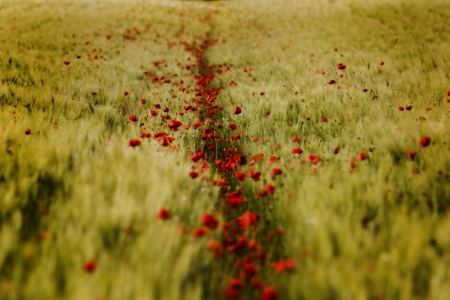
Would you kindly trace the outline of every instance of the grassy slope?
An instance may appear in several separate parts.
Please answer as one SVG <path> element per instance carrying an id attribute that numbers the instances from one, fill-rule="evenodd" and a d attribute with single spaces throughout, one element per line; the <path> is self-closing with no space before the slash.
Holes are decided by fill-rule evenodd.
<path id="1" fill-rule="evenodd" d="M 200 179 L 193 180 L 187 175 L 191 169 L 186 153 L 197 148 L 194 129 L 172 133 L 178 151 L 161 147 L 153 139 L 134 149 L 127 146 L 128 139 L 139 137 L 139 125 L 133 126 L 121 112 L 134 113 L 143 121 L 154 102 L 178 112 L 182 103 L 169 99 L 174 92 L 168 84 L 156 89 L 142 73 L 148 69 L 159 75 L 182 72 L 174 59 L 186 63 L 188 54 L 178 45 L 168 51 L 167 43 L 190 39 L 207 31 L 222 40 L 207 52 L 210 64 L 233 63 L 233 70 L 216 78 L 217 85 L 226 85 L 233 79 L 239 84 L 224 91 L 217 101 L 225 104 L 223 125 L 233 122 L 243 129 L 243 138 L 237 143 L 249 154 L 278 155 L 284 174 L 275 180 L 277 191 L 268 219 L 287 231 L 278 248 L 282 258 L 293 257 L 298 262 L 295 274 L 264 275 L 279 288 L 283 297 L 294 299 L 449 298 L 449 233 L 448 202 L 450 198 L 449 109 L 445 94 L 450 87 L 448 7 L 444 1 L 428 4 L 424 1 L 402 4 L 349 1 L 336 3 L 322 2 L 239 3 L 229 2 L 108 3 L 100 4 L 23 1 L 1 7 L 0 67 L 2 83 L 0 87 L 0 193 L 1 197 L 0 260 L 1 298 L 92 298 L 119 299 L 152 297 L 158 299 L 197 298 L 208 283 L 202 282 L 213 257 L 203 251 L 207 240 L 198 241 L 175 233 L 178 226 L 198 227 L 202 213 L 213 210 L 219 191 Z M 161 206 L 169 207 L 174 217 L 169 223 L 156 220 L 155 215 Z M 82 272 L 83 261 L 94 257 L 100 266 L 92 275 Z M 264 163 L 255 166 L 269 183 L 271 165 Z M 319 154 L 324 166 L 311 166 L 307 154 Z M 417 144 L 423 135 L 431 136 L 432 145 L 423 149 Z M 263 184 L 245 181 L 245 190 L 256 192 Z M 151 133 L 160 128 L 153 118 L 143 124 Z M 293 146 L 304 149 L 303 160 L 290 154 Z M 241 105 L 244 114 L 232 117 L 233 105 Z M 168 67 L 153 67 L 153 61 L 166 60 Z M 417 160 L 409 161 L 406 151 L 417 151 Z M 397 111 L 399 105 L 413 105 L 412 111 Z M 358 161 L 357 155 L 365 150 L 369 160 Z M 127 27 L 135 41 L 122 39 Z M 105 59 L 87 61 L 87 52 Z M 185 114 L 181 121 L 192 124 L 192 115 Z M 302 140 L 299 145 L 290 141 L 295 134 Z M 336 65 L 342 62 L 348 69 L 339 72 Z M 145 107 L 138 102 L 141 97 L 148 99 Z M 336 146 L 342 147 L 338 155 L 331 153 Z M 355 160 L 356 169 L 351 173 L 350 161 Z M 125 228 L 132 228 L 132 235 L 124 235 Z M 322 115 L 328 117 L 328 123 L 319 122 Z M 23 134 L 26 128 L 32 128 L 32 135 Z M 336 85 L 327 85 L 329 79 L 336 79 Z M 362 219 L 371 220 L 364 229 Z M 136 36 L 134 26 L 142 33 Z M 71 60 L 69 67 L 62 60 Z"/>

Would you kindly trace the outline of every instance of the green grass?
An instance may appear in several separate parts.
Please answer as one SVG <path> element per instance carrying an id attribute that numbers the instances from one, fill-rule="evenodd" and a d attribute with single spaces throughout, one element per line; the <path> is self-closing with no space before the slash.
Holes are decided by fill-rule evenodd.
<path id="1" fill-rule="evenodd" d="M 221 223 L 229 220 L 220 189 L 210 183 L 219 177 L 211 157 L 205 178 L 189 178 L 193 166 L 188 156 L 203 146 L 201 129 L 182 129 L 167 133 L 176 139 L 169 147 L 163 147 L 154 139 L 143 139 L 141 147 L 128 147 L 128 139 L 138 139 L 140 131 L 167 131 L 166 124 L 148 114 L 156 102 L 167 108 L 173 118 L 195 93 L 184 94 L 170 84 L 152 84 L 152 76 L 164 76 L 174 81 L 184 80 L 184 87 L 196 85 L 185 65 L 195 64 L 195 57 L 178 44 L 182 41 L 217 40 L 205 53 L 209 65 L 227 64 L 231 70 L 215 77 L 212 86 L 225 86 L 215 103 L 225 106 L 215 117 L 215 125 L 223 125 L 223 136 L 229 136 L 228 124 L 235 122 L 243 137 L 230 146 L 241 147 L 250 161 L 253 154 L 264 153 L 266 161 L 240 169 L 246 173 L 253 169 L 263 172 L 260 182 L 231 180 L 232 186 L 243 187 L 249 204 L 236 212 L 257 211 L 262 219 L 254 237 L 260 238 L 269 229 L 284 228 L 285 234 L 267 244 L 268 263 L 292 257 L 296 262 L 295 272 L 276 274 L 272 267 L 258 268 L 262 282 L 276 286 L 280 299 L 448 299 L 450 295 L 450 132 L 450 95 L 450 30 L 448 1 L 265 1 L 97 1 L 25 1 L 2 1 L 0 14 L 0 299 L 217 299 L 230 278 L 239 276 L 231 256 L 219 261 L 205 249 L 209 239 L 221 239 L 220 231 L 212 231 L 199 240 L 178 232 L 181 225 L 190 231 L 200 226 L 203 213 L 214 212 Z M 257 191 L 267 183 L 275 184 L 276 194 L 266 199 L 256 199 Z M 196 122 L 195 111 L 176 116 L 184 125 Z M 89 259 L 97 260 L 97 269 L 92 273 L 83 272 L 83 263 Z M 172 218 L 164 222 L 155 217 L 162 206 L 170 210 Z M 249 289 L 242 291 L 242 299 L 259 298 L 260 292 Z M 312 166 L 307 155 L 319 153 L 321 161 Z M 431 137 L 431 145 L 423 148 L 418 145 L 423 136 Z M 269 171 L 277 166 L 284 174 L 272 179 Z M 127 119 L 131 113 L 139 117 L 135 126 Z M 242 115 L 232 115 L 235 105 L 242 107 Z M 303 148 L 301 156 L 291 154 L 294 147 Z M 415 160 L 408 159 L 407 151 L 417 151 Z M 280 160 L 272 165 L 267 161 L 273 154 Z M 412 110 L 398 111 L 399 106 L 412 105 Z M 366 152 L 368 159 L 359 161 L 359 152 Z M 337 70 L 338 62 L 346 65 L 346 70 Z M 300 143 L 291 142 L 293 135 L 300 137 Z M 339 154 L 332 153 L 336 147 L 342 148 Z"/>

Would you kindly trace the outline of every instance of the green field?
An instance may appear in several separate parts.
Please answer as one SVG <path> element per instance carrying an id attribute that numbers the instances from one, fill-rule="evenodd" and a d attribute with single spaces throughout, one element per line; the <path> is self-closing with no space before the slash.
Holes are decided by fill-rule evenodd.
<path id="1" fill-rule="evenodd" d="M 446 0 L 377 1 L 373 0 L 173 1 L 3 0 L 0 9 L 0 299 L 405 299 L 450 299 L 450 2 Z"/>

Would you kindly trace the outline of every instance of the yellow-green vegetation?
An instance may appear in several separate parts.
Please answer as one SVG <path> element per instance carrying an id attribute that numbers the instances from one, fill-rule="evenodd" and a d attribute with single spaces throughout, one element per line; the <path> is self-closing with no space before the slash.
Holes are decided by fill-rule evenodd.
<path id="1" fill-rule="evenodd" d="M 220 232 L 211 230 L 205 238 L 193 238 L 190 232 L 200 226 L 203 213 L 215 211 L 220 224 L 229 219 L 222 211 L 225 204 L 219 187 L 211 183 L 220 176 L 209 160 L 209 169 L 193 180 L 189 174 L 193 169 L 189 156 L 203 146 L 201 129 L 192 126 L 197 119 L 195 112 L 180 113 L 194 92 L 182 93 L 175 85 L 151 82 L 156 75 L 194 87 L 196 82 L 185 68 L 196 60 L 183 46 L 199 39 L 216 42 L 204 54 L 209 65 L 226 64 L 231 69 L 215 77 L 212 85 L 225 87 L 215 102 L 224 108 L 214 120 L 229 135 L 228 124 L 235 123 L 243 136 L 233 144 L 250 157 L 263 152 L 266 162 L 243 166 L 242 171 L 259 170 L 262 174 L 261 181 L 233 182 L 244 189 L 251 207 L 262 215 L 262 221 L 286 232 L 267 248 L 269 266 L 277 259 L 295 259 L 295 271 L 277 273 L 274 268 L 263 271 L 264 284 L 275 286 L 279 299 L 450 299 L 450 99 L 450 6 L 446 0 L 380 1 L 347 0 L 337 1 L 142 1 L 8 0 L 0 2 L 0 299 L 218 299 L 233 274 L 232 259 L 219 260 L 206 250 L 209 239 L 221 240 Z M 169 131 L 161 117 L 166 106 L 170 115 L 183 123 L 179 131 Z M 268 201 L 257 198 L 258 190 L 268 182 L 276 186 L 276 192 Z M 163 130 L 176 139 L 166 148 L 152 136 Z M 138 139 L 141 132 L 151 133 L 152 138 L 141 138 L 142 146 L 129 147 L 129 139 Z M 264 297 L 260 291 L 243 290 L 241 299 Z M 170 210 L 170 221 L 156 218 L 161 207 Z M 96 270 L 86 273 L 85 262 L 95 260 Z M 271 179 L 270 172 L 276 166 L 284 173 Z M 150 114 L 156 103 L 161 105 L 156 118 Z M 420 147 L 422 137 L 431 138 L 428 147 Z M 234 106 L 241 106 L 243 114 L 233 115 Z M 308 155 L 321 156 L 314 165 Z M 298 146 L 304 151 L 301 155 L 291 153 Z M 268 163 L 270 156 L 277 156 L 278 162 Z M 138 122 L 129 121 L 133 113 Z"/>

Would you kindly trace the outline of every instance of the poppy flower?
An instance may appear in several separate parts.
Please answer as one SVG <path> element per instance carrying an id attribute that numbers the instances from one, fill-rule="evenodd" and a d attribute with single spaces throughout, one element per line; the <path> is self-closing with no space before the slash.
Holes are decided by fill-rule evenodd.
<path id="1" fill-rule="evenodd" d="M 199 152 L 189 157 L 192 161 L 197 162 L 201 159 L 203 159 L 201 158 L 205 159 L 205 153 L 204 153 L 200 151 Z"/>
<path id="2" fill-rule="evenodd" d="M 64 63 L 65 65 L 69 65 L 70 63 L 70 61 L 65 60 Z"/>
<path id="3" fill-rule="evenodd" d="M 226 196 L 227 204 L 231 206 L 239 206 L 244 202 L 244 198 L 241 197 L 242 191 L 236 191 L 231 193 Z"/>
<path id="4" fill-rule="evenodd" d="M 137 118 L 135 114 L 131 114 L 129 117 L 129 120 L 132 122 L 136 122 L 137 120 Z"/>
<path id="5" fill-rule="evenodd" d="M 398 110 L 400 111 L 403 111 L 404 109 L 404 107 L 402 106 L 398 106 Z"/>
<path id="6" fill-rule="evenodd" d="M 299 147 L 297 148 L 293 148 L 292 150 L 292 154 L 299 154 L 299 155 L 303 153 L 303 150 Z"/>
<path id="7" fill-rule="evenodd" d="M 384 62 L 380 62 L 380 65 L 383 66 L 384 64 Z"/>
<path id="8" fill-rule="evenodd" d="M 328 119 L 324 116 L 323 115 L 320 119 L 320 121 L 324 122 L 328 122 Z"/>
<path id="9" fill-rule="evenodd" d="M 244 266 L 244 273 L 246 277 L 251 278 L 255 276 L 256 274 L 256 268 L 254 264 L 250 262 L 246 262 Z"/>
<path id="10" fill-rule="evenodd" d="M 275 186 L 272 186 L 274 185 L 268 183 L 267 185 L 266 183 L 265 189 L 265 193 L 268 194 L 274 194 L 275 192 Z"/>
<path id="11" fill-rule="evenodd" d="M 179 127 L 182 125 L 182 122 L 178 121 L 175 119 L 173 119 L 171 124 L 168 124 L 168 128 L 169 126 L 170 130 L 175 130 L 175 132 L 178 128 Z"/>
<path id="12" fill-rule="evenodd" d="M 189 176 L 193 179 L 197 178 L 199 174 L 198 173 L 197 171 L 191 171 L 189 174 Z"/>
<path id="13" fill-rule="evenodd" d="M 256 250 L 258 246 L 257 242 L 253 239 L 254 240 L 249 241 L 248 246 L 248 248 L 252 250 Z"/>
<path id="14" fill-rule="evenodd" d="M 291 142 L 296 142 L 296 143 L 300 142 L 300 140 L 298 136 L 293 136 L 291 140 L 293 141 Z"/>
<path id="15" fill-rule="evenodd" d="M 158 114 L 158 112 L 154 110 L 151 110 L 150 112 L 152 116 L 157 116 Z"/>
<path id="16" fill-rule="evenodd" d="M 167 220 L 171 218 L 171 214 L 170 213 L 167 209 L 163 208 L 161 208 L 158 213 L 157 216 L 158 219 L 163 220 Z"/>
<path id="17" fill-rule="evenodd" d="M 129 94 L 129 92 L 125 91 L 124 94 L 124 96 L 128 96 Z"/>
<path id="18" fill-rule="evenodd" d="M 359 157 L 360 160 L 365 160 L 367 158 L 367 154 L 366 156 L 365 152 L 360 152 L 358 157 Z"/>
<path id="19" fill-rule="evenodd" d="M 257 225 L 257 223 L 260 218 L 259 214 L 248 211 L 246 211 L 238 218 L 237 222 L 240 227 L 243 228 L 253 227 Z"/>
<path id="20" fill-rule="evenodd" d="M 199 238 L 205 236 L 207 234 L 208 230 L 202 227 L 199 228 L 197 228 L 193 230 L 192 235 L 195 238 Z"/>
<path id="21" fill-rule="evenodd" d="M 338 147 L 334 149 L 333 152 L 334 154 L 338 154 L 340 151 L 341 150 L 340 147 Z"/>
<path id="22" fill-rule="evenodd" d="M 236 115 L 240 114 L 242 111 L 240 107 L 238 106 L 236 106 L 233 114 Z"/>
<path id="23" fill-rule="evenodd" d="M 140 100 L 141 104 L 144 104 L 142 105 L 146 104 L 146 99 L 142 98 Z"/>
<path id="24" fill-rule="evenodd" d="M 87 260 L 83 265 L 83 270 L 88 273 L 93 273 L 95 270 L 97 266 L 97 264 L 95 260 L 91 259 L 89 260 Z"/>
<path id="25" fill-rule="evenodd" d="M 161 105 L 159 104 L 155 104 L 153 105 L 156 109 L 160 109 L 161 107 Z"/>
<path id="26" fill-rule="evenodd" d="M 420 144 L 419 142 L 420 147 L 425 147 L 429 146 L 429 145 L 431 141 L 432 140 L 428 137 L 423 137 L 420 142 Z"/>
<path id="27" fill-rule="evenodd" d="M 337 65 L 337 68 L 340 70 L 345 70 L 346 68 L 346 66 L 344 64 L 340 63 Z"/>
<path id="28" fill-rule="evenodd" d="M 406 110 L 410 111 L 413 107 L 411 106 L 406 106 Z"/>
<path id="29" fill-rule="evenodd" d="M 332 79 L 328 81 L 328 85 L 329 83 L 331 85 L 336 83 L 334 79 L 333 81 Z"/>
<path id="30" fill-rule="evenodd" d="M 316 164 L 318 161 L 319 163 L 320 157 L 319 155 L 314 155 L 310 154 L 308 157 L 308 158 L 312 164 Z"/>
<path id="31" fill-rule="evenodd" d="M 272 163 L 274 163 L 278 161 L 278 158 L 276 156 L 272 156 L 269 158 L 269 162 Z"/>
<path id="32" fill-rule="evenodd" d="M 229 124 L 229 128 L 230 130 L 234 130 L 237 129 L 237 125 L 235 124 Z"/>
<path id="33" fill-rule="evenodd" d="M 32 134 L 31 133 L 31 129 L 29 128 L 25 130 L 25 134 L 28 135 Z"/>
<path id="34" fill-rule="evenodd" d="M 219 223 L 214 217 L 212 214 L 207 214 L 207 213 L 203 215 L 202 220 L 202 225 L 212 230 L 215 230 L 217 227 Z"/>
<path id="35" fill-rule="evenodd" d="M 271 170 L 271 177 L 278 176 L 276 175 L 280 175 L 282 174 L 282 170 L 278 168 L 275 168 Z"/>
<path id="36" fill-rule="evenodd" d="M 128 144 L 130 145 L 128 146 L 135 147 L 139 146 L 141 145 L 141 141 L 140 140 L 130 139 Z"/>
<path id="37" fill-rule="evenodd" d="M 273 286 L 268 286 L 263 289 L 261 296 L 261 300 L 274 300 L 278 299 L 278 294 Z"/>
<path id="38" fill-rule="evenodd" d="M 450 96 L 450 91 L 447 91 L 447 96 Z"/>
<path id="39" fill-rule="evenodd" d="M 262 174 L 261 172 L 255 170 L 251 170 L 249 174 L 249 175 L 255 182 L 259 181 Z"/>
<path id="40" fill-rule="evenodd" d="M 277 261 L 273 266 L 276 272 L 276 273 L 280 273 L 284 271 L 293 271 L 296 263 L 294 259 L 288 259 L 284 261 L 283 260 Z"/>
<path id="41" fill-rule="evenodd" d="M 151 133 L 141 132 L 140 135 L 141 138 L 150 138 L 151 137 Z"/>
<path id="42" fill-rule="evenodd" d="M 236 177 L 240 182 L 244 182 L 246 178 L 246 176 L 244 172 L 238 172 L 236 173 Z"/>
<path id="43" fill-rule="evenodd" d="M 310 117 L 309 116 L 305 118 L 307 119 L 305 120 L 310 121 Z"/>
<path id="44" fill-rule="evenodd" d="M 408 151 L 407 153 L 408 157 L 412 160 L 416 157 L 416 152 L 414 151 Z"/>

